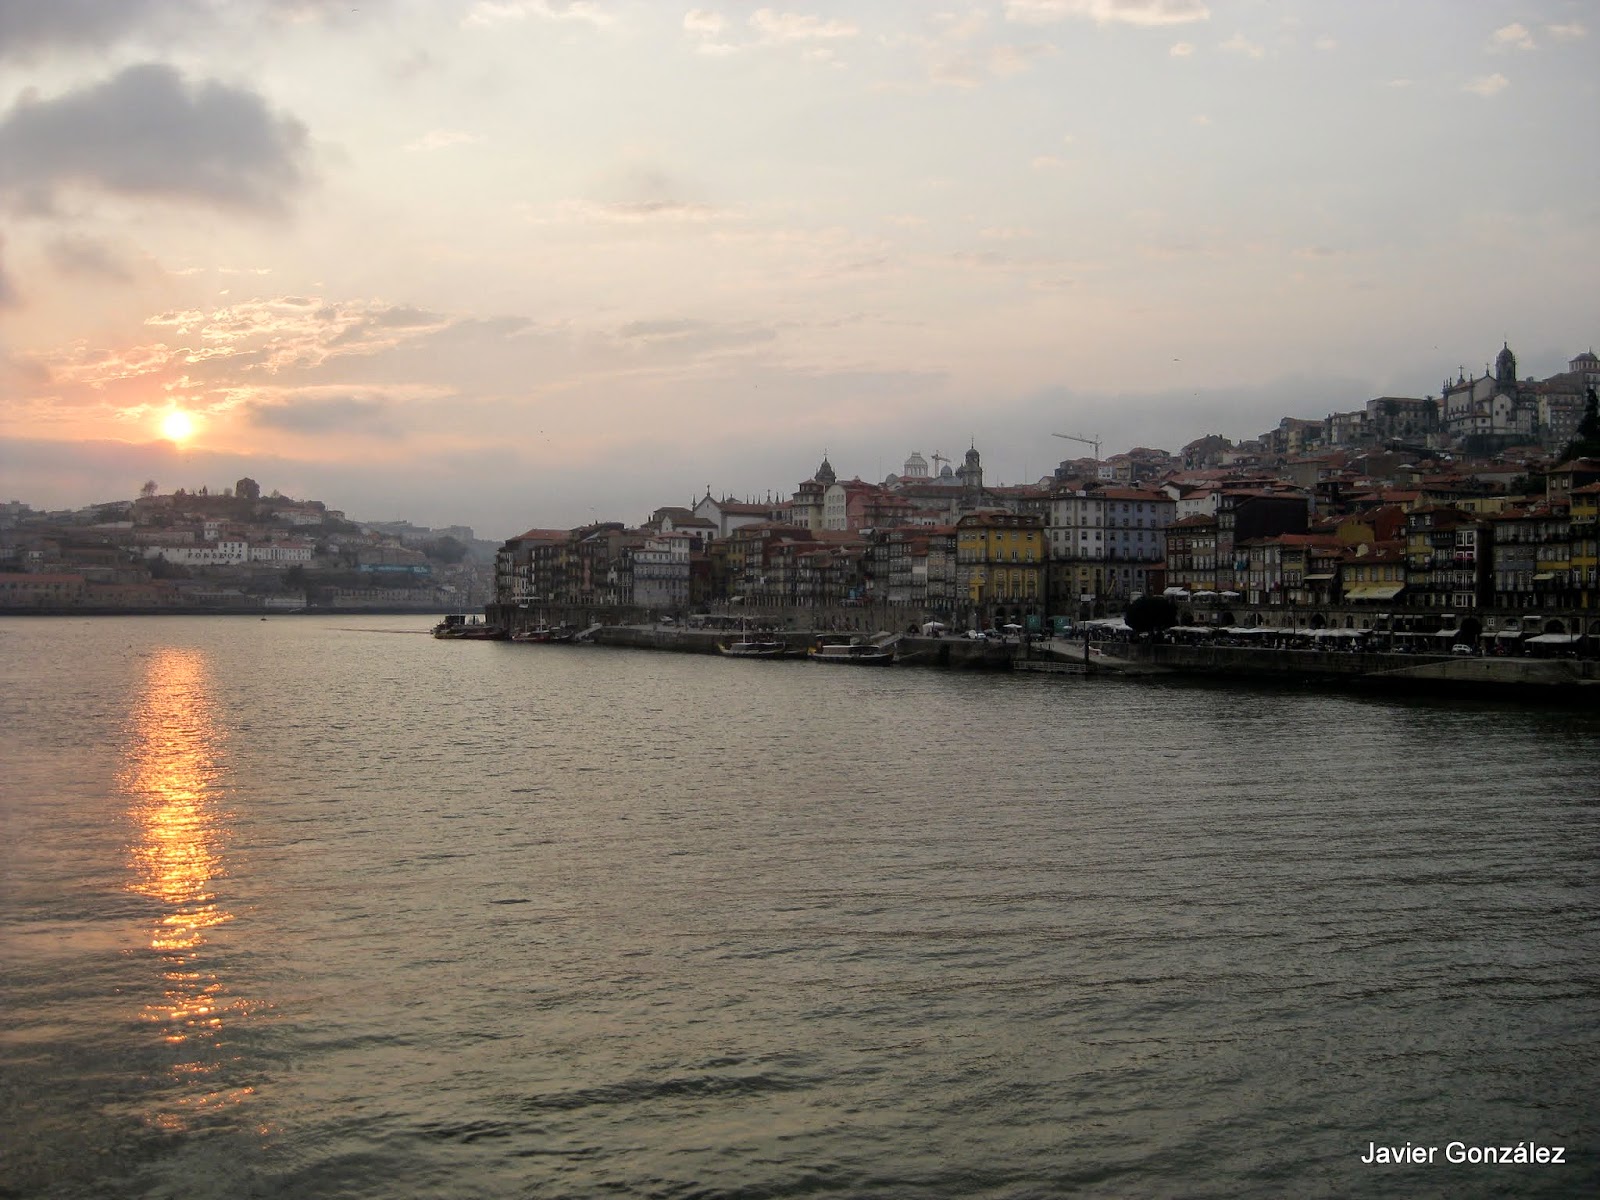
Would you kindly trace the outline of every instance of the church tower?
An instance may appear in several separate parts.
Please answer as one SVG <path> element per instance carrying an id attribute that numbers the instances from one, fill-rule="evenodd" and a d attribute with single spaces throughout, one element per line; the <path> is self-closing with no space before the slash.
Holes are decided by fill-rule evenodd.
<path id="1" fill-rule="evenodd" d="M 1517 385 L 1517 364 L 1514 354 L 1509 349 L 1509 345 L 1503 342 L 1503 347 L 1495 361 L 1495 380 L 1500 389 L 1509 393 L 1514 393 Z"/>
<path id="2" fill-rule="evenodd" d="M 963 465 L 957 472 L 963 491 L 963 505 L 967 507 L 977 507 L 981 505 L 983 492 L 983 472 L 979 453 L 973 444 L 965 454 Z"/>

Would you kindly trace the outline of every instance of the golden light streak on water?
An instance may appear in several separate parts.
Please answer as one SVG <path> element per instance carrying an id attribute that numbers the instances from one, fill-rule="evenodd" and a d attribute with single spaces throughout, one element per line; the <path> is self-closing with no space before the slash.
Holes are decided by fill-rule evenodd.
<path id="1" fill-rule="evenodd" d="M 163 994 L 144 1004 L 139 1017 L 158 1028 L 160 1039 L 182 1056 L 168 1067 L 172 1079 L 186 1086 L 148 1119 L 160 1129 L 184 1129 L 218 1110 L 244 1102 L 253 1088 L 206 1089 L 204 1081 L 222 1068 L 225 1028 L 252 1007 L 215 974 L 214 957 L 205 953 L 209 932 L 235 918 L 218 897 L 217 884 L 227 876 L 223 855 L 229 818 L 224 806 L 224 727 L 217 719 L 204 656 L 193 650 L 164 648 L 152 656 L 133 716 L 121 780 L 138 840 L 130 849 L 129 890 L 158 902 L 163 908 L 151 927 L 148 947 L 162 959 Z"/>

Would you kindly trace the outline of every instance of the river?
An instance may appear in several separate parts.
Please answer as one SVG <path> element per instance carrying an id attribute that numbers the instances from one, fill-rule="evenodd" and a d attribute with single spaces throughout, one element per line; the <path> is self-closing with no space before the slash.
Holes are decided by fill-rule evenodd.
<path id="1" fill-rule="evenodd" d="M 13 618 L 0 621 L 0 1012 L 0 1197 L 474 1197 L 1580 1196 L 1600 1186 L 1600 712 L 1452 700 L 910 669 L 856 671 L 591 647 L 434 641 L 420 617 Z M 1450 1164 L 1452 1145 L 1564 1147 L 1561 1164 Z M 1375 1146 L 1437 1147 L 1433 1163 L 1363 1163 Z"/>

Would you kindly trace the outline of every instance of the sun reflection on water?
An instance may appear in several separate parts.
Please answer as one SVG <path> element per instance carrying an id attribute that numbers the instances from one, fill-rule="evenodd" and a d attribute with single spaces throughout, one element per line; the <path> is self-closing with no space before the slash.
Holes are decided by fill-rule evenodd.
<path id="1" fill-rule="evenodd" d="M 230 815 L 224 810 L 224 728 L 217 716 L 202 653 L 169 647 L 151 658 L 141 694 L 133 711 L 122 780 L 138 841 L 131 846 L 128 889 L 162 906 L 150 932 L 149 948 L 161 957 L 163 986 L 161 995 L 143 1005 L 141 1019 L 155 1026 L 176 1056 L 167 1069 L 173 1082 L 183 1085 L 167 1110 L 150 1116 L 158 1127 L 181 1130 L 202 1117 L 243 1102 L 254 1089 L 224 1084 L 225 1029 L 253 1007 L 217 975 L 215 957 L 205 952 L 212 931 L 235 918 L 219 897 L 217 883 L 227 876 L 222 854 Z"/>

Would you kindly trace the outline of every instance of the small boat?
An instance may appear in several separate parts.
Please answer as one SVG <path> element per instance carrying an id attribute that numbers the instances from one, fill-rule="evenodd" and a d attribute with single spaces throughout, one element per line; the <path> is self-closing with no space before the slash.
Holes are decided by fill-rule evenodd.
<path id="1" fill-rule="evenodd" d="M 864 642 L 823 639 L 817 642 L 807 654 L 812 662 L 886 666 L 894 663 L 894 652 L 892 648 Z"/>
<path id="2" fill-rule="evenodd" d="M 432 636 L 442 639 L 463 640 L 498 640 L 506 637 L 506 632 L 501 626 L 488 624 L 481 618 L 470 617 L 463 614 L 450 614 L 432 628 Z"/>
<path id="3" fill-rule="evenodd" d="M 786 643 L 779 639 L 759 640 L 742 640 L 729 643 L 718 643 L 718 652 L 724 656 L 743 658 L 762 658 L 769 659 L 786 657 L 789 652 Z"/>
<path id="4" fill-rule="evenodd" d="M 510 640 L 522 643 L 542 643 L 554 640 L 554 631 L 546 626 L 541 625 L 532 628 L 519 630 L 513 633 Z"/>

